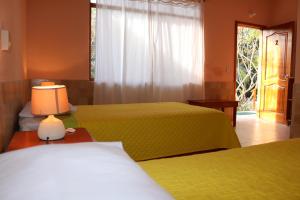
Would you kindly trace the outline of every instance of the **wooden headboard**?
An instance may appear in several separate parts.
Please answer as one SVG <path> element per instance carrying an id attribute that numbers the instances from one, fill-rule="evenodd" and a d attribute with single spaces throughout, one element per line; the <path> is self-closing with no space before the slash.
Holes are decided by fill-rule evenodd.
<path id="1" fill-rule="evenodd" d="M 92 105 L 93 103 L 93 93 L 94 83 L 93 81 L 83 80 L 61 80 L 63 81 L 58 82 L 63 85 L 66 85 L 68 93 L 69 101 L 74 105 Z"/>
<path id="2" fill-rule="evenodd" d="M 28 101 L 30 96 L 29 92 L 30 86 L 30 81 L 26 80 L 20 80 L 18 81 L 10 81 L 0 82 L 0 151 L 2 152 L 7 146 L 15 130 L 16 130 L 18 118 L 18 114 L 24 104 Z"/>
<path id="3" fill-rule="evenodd" d="M 71 104 L 76 105 L 89 105 L 93 104 L 93 89 L 94 83 L 93 81 L 85 80 L 46 80 L 36 79 L 31 81 L 32 83 L 32 85 L 39 85 L 41 81 L 52 81 L 56 83 L 57 84 L 66 85 L 68 93 L 69 101 Z"/>

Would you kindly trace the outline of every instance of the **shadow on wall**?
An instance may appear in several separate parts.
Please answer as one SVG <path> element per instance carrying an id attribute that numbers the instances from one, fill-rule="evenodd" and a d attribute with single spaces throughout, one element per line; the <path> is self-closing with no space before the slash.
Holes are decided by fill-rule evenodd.
<path id="1" fill-rule="evenodd" d="M 0 118 L 0 151 L 2 152 L 7 146 L 13 134 L 17 128 L 18 114 L 22 108 L 24 104 L 28 101 L 30 97 L 30 93 L 29 91 L 30 85 L 29 81 L 25 80 L 20 80 L 18 81 L 14 81 L 0 82 L 0 113 L 1 111 Z"/>

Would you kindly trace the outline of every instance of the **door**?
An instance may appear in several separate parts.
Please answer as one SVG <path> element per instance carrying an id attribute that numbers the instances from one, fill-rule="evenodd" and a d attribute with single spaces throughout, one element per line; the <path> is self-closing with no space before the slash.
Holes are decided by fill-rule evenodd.
<path id="1" fill-rule="evenodd" d="M 261 118 L 271 120 L 282 123 L 287 124 L 290 118 L 291 102 L 289 101 L 292 96 L 292 91 L 294 67 L 293 58 L 293 37 L 294 23 L 289 23 L 274 27 L 270 27 L 263 31 L 263 39 L 262 62 L 261 78 L 260 99 L 260 112 L 259 114 Z"/>

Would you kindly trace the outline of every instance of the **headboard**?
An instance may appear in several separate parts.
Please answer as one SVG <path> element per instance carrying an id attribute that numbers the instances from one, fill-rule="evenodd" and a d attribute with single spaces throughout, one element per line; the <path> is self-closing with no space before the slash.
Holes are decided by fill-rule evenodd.
<path id="1" fill-rule="evenodd" d="M 18 114 L 24 104 L 29 100 L 30 94 L 29 90 L 30 86 L 30 81 L 26 80 L 19 80 L 17 81 L 10 81 L 0 82 L 0 151 L 2 152 L 7 146 L 15 130 L 16 130 L 18 118 Z"/>

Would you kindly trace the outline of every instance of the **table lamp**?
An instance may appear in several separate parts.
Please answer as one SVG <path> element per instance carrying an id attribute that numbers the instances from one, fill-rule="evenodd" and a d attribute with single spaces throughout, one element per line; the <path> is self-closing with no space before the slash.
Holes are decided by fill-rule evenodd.
<path id="1" fill-rule="evenodd" d="M 38 135 L 41 140 L 55 140 L 62 139 L 65 135 L 65 128 L 63 122 L 55 117 L 53 115 L 67 113 L 69 109 L 68 99 L 66 87 L 63 85 L 51 85 L 49 86 L 38 86 L 32 87 L 32 97 L 31 101 L 32 105 L 32 114 L 41 116 L 48 115 L 48 118 L 42 120 L 39 126 L 38 131 Z"/>
<path id="2" fill-rule="evenodd" d="M 55 82 L 47 81 L 42 81 L 40 84 L 40 86 L 51 86 L 55 85 Z"/>

